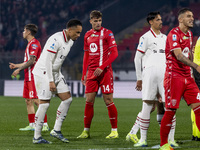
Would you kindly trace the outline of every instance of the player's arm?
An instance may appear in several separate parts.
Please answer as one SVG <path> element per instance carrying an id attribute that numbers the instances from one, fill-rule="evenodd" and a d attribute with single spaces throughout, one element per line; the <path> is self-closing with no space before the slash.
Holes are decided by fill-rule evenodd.
<path id="1" fill-rule="evenodd" d="M 177 59 L 178 60 L 185 64 L 186 65 L 187 65 L 194 68 L 195 69 L 200 73 L 200 66 L 199 66 L 195 63 L 193 62 L 185 56 L 183 55 L 181 49 L 179 48 L 175 49 L 173 51 Z"/>
<path id="2" fill-rule="evenodd" d="M 30 59 L 28 61 L 23 63 L 19 65 L 18 69 L 15 70 L 12 74 L 12 75 L 16 77 L 16 75 L 20 73 L 20 71 L 25 69 L 29 67 L 35 63 L 36 57 L 37 56 L 31 55 L 30 54 Z"/>
<path id="3" fill-rule="evenodd" d="M 109 58 L 98 68 L 94 71 L 94 75 L 96 76 L 100 76 L 100 75 L 106 67 L 112 63 L 118 56 L 118 51 L 116 46 L 112 47 L 110 49 L 111 52 Z"/>
<path id="4" fill-rule="evenodd" d="M 11 69 L 15 69 L 20 67 L 24 65 L 25 63 L 25 62 L 18 64 L 16 64 L 9 62 L 9 68 Z"/>
<path id="5" fill-rule="evenodd" d="M 142 89 L 142 58 L 144 55 L 145 54 L 137 50 L 134 61 L 135 62 L 136 76 L 137 77 L 136 90 L 141 91 Z"/>
<path id="6" fill-rule="evenodd" d="M 83 65 L 82 76 L 81 81 L 83 85 L 85 85 L 86 79 L 86 75 L 88 66 L 89 58 L 89 51 L 84 51 Z"/>

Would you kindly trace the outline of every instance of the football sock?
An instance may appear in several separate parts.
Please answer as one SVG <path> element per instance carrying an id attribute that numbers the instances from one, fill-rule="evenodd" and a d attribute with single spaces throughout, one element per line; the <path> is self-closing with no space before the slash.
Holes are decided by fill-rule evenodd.
<path id="1" fill-rule="evenodd" d="M 35 114 L 28 114 L 28 117 L 29 123 L 34 123 L 35 121 Z"/>
<path id="2" fill-rule="evenodd" d="M 166 109 L 165 112 L 165 113 L 162 119 L 161 123 L 160 132 L 160 136 L 161 142 L 160 146 L 162 146 L 167 143 L 168 143 L 168 135 L 170 131 L 172 125 L 172 121 L 175 114 L 175 111 L 174 111 L 170 109 Z"/>
<path id="3" fill-rule="evenodd" d="M 59 131 L 61 131 L 61 127 L 63 122 L 65 119 L 69 109 L 70 105 L 72 101 L 72 97 L 69 98 L 61 102 L 59 106 L 57 111 L 57 115 L 54 127 L 54 130 Z"/>
<path id="4" fill-rule="evenodd" d="M 91 123 L 94 113 L 94 107 L 93 109 L 94 103 L 88 102 L 86 102 L 84 116 L 84 128 L 90 128 Z"/>
<path id="5" fill-rule="evenodd" d="M 196 125 L 200 131 L 200 106 L 197 106 L 197 107 L 193 109 L 193 110 L 195 114 Z"/>
<path id="6" fill-rule="evenodd" d="M 117 127 L 117 114 L 118 116 L 117 110 L 114 103 L 113 102 L 107 105 L 108 113 L 110 121 L 112 128 L 112 129 L 116 129 Z"/>
<path id="7" fill-rule="evenodd" d="M 42 103 L 44 104 L 40 104 L 36 113 L 35 118 L 35 123 L 36 125 L 34 133 L 34 138 L 37 139 L 40 137 L 41 137 L 41 132 L 43 125 L 45 114 L 49 106 L 49 103 Z"/>
<path id="8" fill-rule="evenodd" d="M 132 134 L 137 134 L 138 131 L 140 127 L 140 126 L 141 112 L 139 112 L 137 116 L 136 120 L 130 132 Z"/>
<path id="9" fill-rule="evenodd" d="M 176 116 L 175 114 L 172 121 L 172 125 L 169 133 L 168 138 L 170 141 L 174 141 L 175 130 L 176 122 Z"/>
<path id="10" fill-rule="evenodd" d="M 44 123 L 47 123 L 47 115 L 45 113 Z"/>
<path id="11" fill-rule="evenodd" d="M 140 136 L 141 134 L 140 142 L 142 142 L 147 139 L 147 132 L 149 127 L 150 121 L 150 113 L 153 107 L 153 104 L 149 104 L 145 102 L 143 102 L 142 110 L 141 114 L 140 127 Z"/>

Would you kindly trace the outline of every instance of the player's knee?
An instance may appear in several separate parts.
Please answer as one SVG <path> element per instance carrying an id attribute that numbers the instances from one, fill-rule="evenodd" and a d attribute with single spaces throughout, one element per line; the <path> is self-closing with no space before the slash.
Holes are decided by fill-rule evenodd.
<path id="1" fill-rule="evenodd" d="M 33 105 L 33 103 L 32 99 L 25 99 L 25 101 L 28 106 Z"/>
<path id="2" fill-rule="evenodd" d="M 34 99 L 34 103 L 38 108 L 39 104 L 39 99 Z"/>

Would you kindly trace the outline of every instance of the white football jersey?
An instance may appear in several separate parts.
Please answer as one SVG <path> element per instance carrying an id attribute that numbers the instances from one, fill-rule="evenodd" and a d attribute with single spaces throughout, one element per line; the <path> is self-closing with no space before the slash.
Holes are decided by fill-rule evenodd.
<path id="1" fill-rule="evenodd" d="M 40 76 L 43 74 L 47 74 L 49 81 L 55 81 L 55 77 L 56 78 L 63 74 L 61 74 L 61 67 L 72 46 L 74 42 L 74 41 L 70 39 L 68 42 L 65 32 L 64 31 L 64 29 L 62 32 L 58 32 L 49 37 L 44 47 L 40 57 L 35 66 L 33 72 L 34 75 L 38 75 Z"/>
<path id="2" fill-rule="evenodd" d="M 151 28 L 150 30 L 140 37 L 139 43 L 137 49 L 137 51 L 144 53 L 144 55 L 142 59 L 142 68 L 146 68 L 154 66 L 161 66 L 165 67 L 166 58 L 165 55 L 166 37 L 167 36 L 161 33 L 158 35 L 156 35 L 154 31 Z"/>

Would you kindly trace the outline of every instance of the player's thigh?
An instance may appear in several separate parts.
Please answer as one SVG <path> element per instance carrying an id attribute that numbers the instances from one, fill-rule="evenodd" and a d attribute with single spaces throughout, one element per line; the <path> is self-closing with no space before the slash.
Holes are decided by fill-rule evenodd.
<path id="1" fill-rule="evenodd" d="M 165 97 L 164 84 L 163 85 L 164 81 L 164 77 L 165 69 L 164 67 L 162 68 L 158 68 L 157 73 L 158 76 L 156 77 L 158 78 L 157 82 L 158 88 L 158 92 L 162 98 L 162 102 L 165 102 Z"/>
<path id="2" fill-rule="evenodd" d="M 42 76 L 34 75 L 35 85 L 35 86 L 37 93 L 39 99 L 42 100 L 50 100 L 52 95 L 52 92 L 50 91 L 49 82 L 47 76 L 45 76 L 45 75 L 41 77 Z"/>
<path id="3" fill-rule="evenodd" d="M 181 98 L 183 95 L 185 88 L 185 78 L 179 78 L 165 77 L 164 81 L 165 97 L 165 107 L 168 108 L 175 109 L 179 108 L 179 105 Z"/>
<path id="4" fill-rule="evenodd" d="M 187 86 L 183 96 L 188 105 L 192 104 L 193 103 L 200 103 L 200 92 L 198 88 L 198 87 L 193 79 L 194 78 L 190 78 L 188 79 L 187 80 Z"/>
<path id="5" fill-rule="evenodd" d="M 106 73 L 105 71 L 101 79 L 100 80 L 100 84 L 101 90 L 103 94 L 108 94 L 113 93 L 113 89 L 114 91 L 113 86 L 113 74 L 111 70 L 107 70 Z"/>
<path id="6" fill-rule="evenodd" d="M 143 72 L 142 81 L 143 79 L 142 86 L 142 100 L 154 100 L 156 99 L 157 91 L 157 83 L 156 72 L 155 68 L 151 67 L 152 68 L 145 68 L 145 70 Z"/>
<path id="7" fill-rule="evenodd" d="M 57 94 L 62 93 L 68 93 L 69 95 L 70 89 L 69 91 L 69 86 L 67 84 L 66 79 L 65 81 L 64 77 L 61 77 L 59 81 L 54 84 L 56 84 Z"/>

